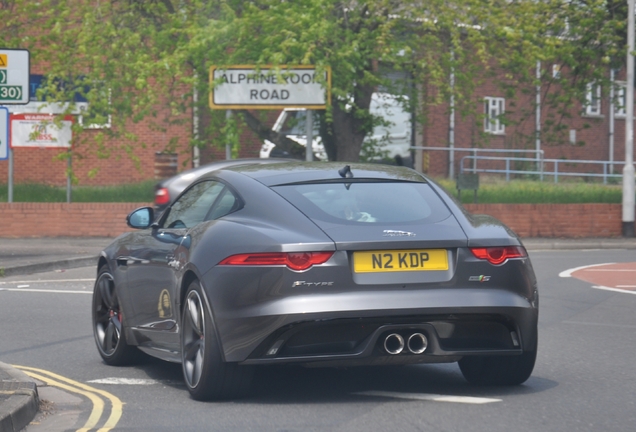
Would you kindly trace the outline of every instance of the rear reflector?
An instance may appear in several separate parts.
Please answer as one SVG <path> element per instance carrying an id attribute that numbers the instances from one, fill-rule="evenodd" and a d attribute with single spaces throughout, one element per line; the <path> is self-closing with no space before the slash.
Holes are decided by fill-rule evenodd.
<path id="1" fill-rule="evenodd" d="M 505 247 L 472 248 L 470 249 L 474 256 L 479 259 L 486 260 L 495 266 L 503 263 L 508 259 L 515 258 L 522 258 L 528 256 L 524 248 L 520 246 L 507 246 Z"/>
<path id="2" fill-rule="evenodd" d="M 167 188 L 160 188 L 155 191 L 155 197 L 154 201 L 155 205 L 166 205 L 170 203 L 170 197 L 169 192 Z"/>
<path id="3" fill-rule="evenodd" d="M 263 253 L 241 254 L 231 256 L 226 258 L 218 264 L 223 265 L 264 266 L 279 266 L 284 265 L 293 270 L 299 271 L 308 269 L 312 266 L 322 264 L 328 260 L 332 256 L 334 252 L 301 252 L 285 253 L 282 252 L 278 253 Z"/>

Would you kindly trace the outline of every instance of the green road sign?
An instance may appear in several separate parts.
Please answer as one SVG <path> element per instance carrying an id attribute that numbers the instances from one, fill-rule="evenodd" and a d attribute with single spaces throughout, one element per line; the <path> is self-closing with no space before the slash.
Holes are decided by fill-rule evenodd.
<path id="1" fill-rule="evenodd" d="M 12 86 L 0 85 L 0 103 L 4 103 L 6 101 L 18 101 L 22 100 L 23 92 L 22 87 L 18 86 Z"/>
<path id="2" fill-rule="evenodd" d="M 28 50 L 20 49 L 10 49 L 0 48 L 0 104 L 11 105 L 28 104 L 30 97 L 29 87 L 30 65 L 30 55 Z"/>

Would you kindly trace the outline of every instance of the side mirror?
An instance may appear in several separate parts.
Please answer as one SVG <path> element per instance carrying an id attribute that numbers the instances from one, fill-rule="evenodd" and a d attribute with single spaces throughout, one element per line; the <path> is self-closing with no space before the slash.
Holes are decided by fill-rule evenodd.
<path id="1" fill-rule="evenodd" d="M 154 209 L 151 207 L 142 207 L 135 210 L 128 215 L 126 219 L 127 225 L 132 228 L 138 229 L 142 229 L 149 228 L 153 224 L 154 220 Z"/>

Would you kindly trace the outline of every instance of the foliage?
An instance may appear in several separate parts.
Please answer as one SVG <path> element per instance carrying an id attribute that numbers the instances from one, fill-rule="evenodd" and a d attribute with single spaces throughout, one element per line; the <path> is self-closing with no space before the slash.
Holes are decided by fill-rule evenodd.
<path id="1" fill-rule="evenodd" d="M 594 81 L 608 87 L 607 68 L 621 66 L 624 49 L 625 17 L 624 2 L 599 0 L 568 2 L 561 0 L 532 1 L 434 0 L 401 1 L 397 0 L 209 0 L 1 0 L 0 5 L 0 46 L 29 49 L 34 63 L 45 65 L 48 81 L 40 96 L 51 101 L 69 101 L 76 92 L 88 99 L 90 120 L 101 124 L 112 117 L 112 126 L 90 136 L 96 152 L 106 158 L 111 150 L 104 143 L 111 136 L 129 153 L 144 140 L 129 132 L 131 122 L 150 121 L 159 130 L 165 130 L 168 124 L 189 122 L 194 98 L 202 121 L 199 135 L 169 137 L 172 146 L 183 139 L 194 145 L 209 143 L 223 146 L 227 140 L 218 130 L 224 113 L 210 113 L 207 104 L 209 67 L 246 64 L 283 66 L 314 64 L 320 70 L 331 66 L 333 104 L 321 114 L 321 137 L 331 160 L 358 160 L 364 136 L 381 120 L 368 113 L 371 95 L 376 88 L 407 96 L 402 102 L 426 125 L 430 106 L 445 106 L 452 93 L 458 113 L 480 120 L 473 90 L 486 79 L 494 77 L 507 97 L 532 92 L 535 84 L 534 66 L 539 59 L 543 65 L 544 98 L 550 107 L 542 141 L 561 142 L 566 131 L 563 125 L 568 114 L 583 98 L 586 83 Z M 244 122 L 261 137 L 271 139 L 285 149 L 293 144 L 280 136 L 273 136 L 260 115 L 243 111 Z M 514 118 L 521 123 L 533 115 L 533 107 L 511 107 L 505 122 L 512 125 Z M 550 64 L 562 65 L 561 77 L 552 78 Z M 448 79 L 453 71 L 456 84 L 451 87 Z M 235 126 L 226 129 L 235 134 Z"/>

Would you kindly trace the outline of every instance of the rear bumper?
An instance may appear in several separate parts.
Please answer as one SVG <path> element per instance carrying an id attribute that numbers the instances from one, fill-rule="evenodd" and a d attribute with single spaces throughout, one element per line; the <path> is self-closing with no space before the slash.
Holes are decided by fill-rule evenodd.
<path id="1" fill-rule="evenodd" d="M 514 355 L 536 347 L 536 330 L 538 318 L 537 299 L 524 297 L 515 292 L 494 289 L 456 288 L 390 290 L 299 295 L 246 304 L 230 304 L 222 289 L 206 290 L 213 312 L 218 334 L 226 361 L 249 364 L 296 363 L 374 364 L 378 362 L 414 363 L 455 361 L 465 355 Z M 391 333 L 401 334 L 405 339 L 419 331 L 427 337 L 428 347 L 422 355 L 414 355 L 406 350 L 398 355 L 389 355 L 382 348 L 385 337 Z"/>
<path id="2" fill-rule="evenodd" d="M 283 327 L 262 342 L 242 364 L 253 364 L 303 363 L 316 366 L 335 366 L 453 362 L 467 355 L 517 355 L 522 353 L 519 327 L 505 317 L 490 315 L 449 315 L 445 316 L 413 317 L 374 319 L 338 320 L 306 322 Z M 400 341 L 400 345 L 388 352 L 388 340 Z M 533 334 L 531 328 L 525 334 Z"/>

